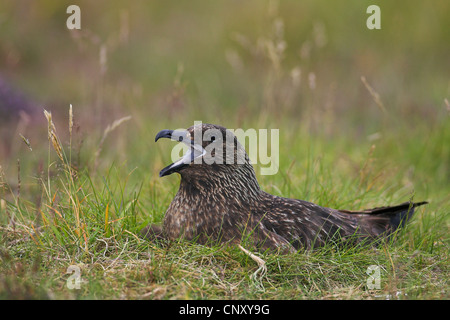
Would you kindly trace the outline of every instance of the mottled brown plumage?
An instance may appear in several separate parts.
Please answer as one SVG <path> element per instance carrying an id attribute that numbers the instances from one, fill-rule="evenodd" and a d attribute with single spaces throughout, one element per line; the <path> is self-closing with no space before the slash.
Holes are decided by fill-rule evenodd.
<path id="1" fill-rule="evenodd" d="M 274 249 L 286 252 L 294 252 L 301 248 L 312 248 L 332 242 L 356 244 L 366 241 L 372 243 L 389 236 L 400 227 L 412 216 L 415 207 L 426 203 L 405 203 L 395 206 L 359 211 L 337 210 L 322 207 L 306 201 L 275 196 L 261 190 L 255 175 L 254 170 L 244 149 L 233 134 L 221 126 L 206 124 L 191 127 L 186 131 L 161 130 L 157 135 L 155 141 L 163 137 L 183 142 L 191 147 L 182 160 L 168 166 L 161 171 L 160 177 L 176 172 L 181 175 L 180 188 L 167 210 L 162 228 L 157 226 L 149 226 L 142 231 L 150 238 L 179 239 L 195 240 L 199 243 L 231 243 L 235 244 L 245 241 L 261 250 Z M 211 148 L 213 143 L 224 148 Z"/>

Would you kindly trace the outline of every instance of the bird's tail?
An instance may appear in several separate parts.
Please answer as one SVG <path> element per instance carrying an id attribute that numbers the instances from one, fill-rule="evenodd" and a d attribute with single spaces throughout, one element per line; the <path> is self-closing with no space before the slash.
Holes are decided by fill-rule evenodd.
<path id="1" fill-rule="evenodd" d="M 390 216 L 390 223 L 394 229 L 396 229 L 404 227 L 406 223 L 410 220 L 414 213 L 416 207 L 427 204 L 429 202 L 424 201 L 423 202 L 409 203 L 407 203 L 403 204 L 403 208 L 400 204 L 399 208 L 394 211 L 393 210 L 393 214 L 389 214 Z"/>
<path id="2" fill-rule="evenodd" d="M 397 230 L 405 226 L 406 222 L 410 220 L 414 213 L 416 207 L 429 203 L 424 201 L 422 202 L 406 202 L 395 206 L 381 207 L 359 211 L 354 211 L 340 210 L 340 212 L 354 214 L 359 217 L 360 225 L 369 235 L 377 236 L 384 234 L 390 235 Z"/>

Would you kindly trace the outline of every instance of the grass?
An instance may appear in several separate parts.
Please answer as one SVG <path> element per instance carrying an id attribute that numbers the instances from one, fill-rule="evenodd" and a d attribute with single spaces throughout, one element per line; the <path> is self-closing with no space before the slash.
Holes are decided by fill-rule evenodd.
<path id="1" fill-rule="evenodd" d="M 128 181 L 133 172 L 121 180 L 120 166 L 112 165 L 98 182 L 87 172 L 74 172 L 49 117 L 49 145 L 51 149 L 48 171 L 57 170 L 54 177 L 37 179 L 43 194 L 39 208 L 16 197 L 14 202 L 3 201 L 2 248 L 2 274 L 0 289 L 2 298 L 75 299 L 222 299 L 364 299 L 439 299 L 447 297 L 448 253 L 447 222 L 444 215 L 437 215 L 428 208 L 418 211 L 415 219 L 396 242 L 379 248 L 338 248 L 331 245 L 322 249 L 283 256 L 267 254 L 260 255 L 266 263 L 267 273 L 254 277 L 258 265 L 239 249 L 216 246 L 208 247 L 184 242 L 174 243 L 167 247 L 147 242 L 138 236 L 140 229 L 148 223 L 161 221 L 164 210 L 170 201 L 170 197 L 162 197 L 153 180 L 151 185 L 141 183 L 130 187 Z M 384 188 L 373 190 L 379 175 L 372 171 L 372 148 L 356 176 L 341 184 L 333 182 L 341 178 L 327 169 L 331 165 L 324 159 L 308 159 L 302 176 L 292 172 L 281 174 L 271 192 L 289 196 L 304 194 L 324 205 L 337 206 L 356 206 L 359 202 L 365 204 L 395 201 L 395 196 L 385 194 Z M 381 289 L 367 290 L 367 268 L 373 264 L 381 268 Z M 66 269 L 71 265 L 78 265 L 82 279 L 79 289 L 68 289 L 67 284 L 71 276 Z M 140 199 L 144 193 L 151 194 L 150 199 Z M 165 191 L 174 194 L 176 185 Z"/>
<path id="2" fill-rule="evenodd" d="M 21 42 L 23 30 L 7 19 L 8 37 L 0 52 L 13 79 L 29 91 L 51 97 L 45 107 L 51 114 L 40 111 L 33 125 L 17 122 L 7 128 L 15 133 L 10 155 L 0 157 L 0 299 L 448 299 L 450 187 L 450 115 L 444 98 L 448 98 L 448 64 L 444 14 L 449 5 L 442 3 L 438 12 L 419 2 L 406 6 L 382 2 L 383 29 L 376 33 L 365 30 L 365 7 L 356 2 L 327 4 L 327 10 L 314 2 L 251 2 L 240 7 L 222 2 L 207 5 L 193 1 L 189 7 L 134 4 L 127 8 L 112 7 L 105 13 L 101 5 L 82 6 L 84 33 L 68 35 L 67 30 L 55 28 L 66 8 L 60 4 L 44 3 L 27 13 L 14 4 L 2 4 L 2 11 L 18 15 L 32 15 L 27 31 L 39 41 Z M 411 199 L 431 202 L 420 209 L 395 242 L 376 248 L 338 248 L 333 246 L 286 255 L 256 254 L 265 261 L 266 272 L 261 272 L 256 261 L 237 247 L 205 246 L 179 241 L 166 246 L 141 239 L 138 231 L 149 223 L 160 223 L 178 185 L 178 176 L 159 178 L 158 171 L 170 161 L 170 145 L 152 143 L 159 129 L 191 126 L 194 120 L 221 124 L 230 128 L 280 128 L 280 170 L 275 176 L 257 176 L 263 189 L 273 194 L 307 200 L 332 208 L 359 209 L 398 203 Z M 379 290 L 367 288 L 368 266 L 379 266 L 381 282 Z M 71 264 L 79 268 L 81 279 L 80 289 L 68 289 L 73 273 L 66 273 Z M 433 17 L 427 25 L 408 23 L 418 16 Z M 69 57 L 65 62 L 54 58 L 53 53 Z M 28 49 L 26 57 L 19 55 L 24 45 Z M 55 49 L 44 53 L 42 43 Z M 347 19 L 333 19 L 331 12 Z M 53 37 L 41 37 L 50 29 Z"/>

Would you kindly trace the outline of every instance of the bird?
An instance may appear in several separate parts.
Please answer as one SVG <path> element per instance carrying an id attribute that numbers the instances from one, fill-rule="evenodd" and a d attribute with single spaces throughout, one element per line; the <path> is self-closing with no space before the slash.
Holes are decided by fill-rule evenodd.
<path id="1" fill-rule="evenodd" d="M 416 208 L 428 202 L 406 202 L 398 205 L 381 207 L 358 211 L 331 209 L 307 201 L 276 196 L 263 191 L 258 183 L 254 169 L 244 148 L 233 133 L 222 126 L 204 123 L 199 123 L 185 130 L 162 130 L 155 136 L 155 142 L 162 138 L 166 138 L 183 143 L 189 148 L 181 159 L 167 166 L 160 171 L 159 176 L 164 177 L 177 172 L 181 177 L 179 189 L 165 213 L 162 226 L 150 224 L 140 232 L 150 240 L 170 240 L 183 239 L 206 245 L 222 244 L 237 245 L 243 243 L 260 251 L 274 251 L 284 253 L 291 253 L 321 247 L 330 244 L 355 246 L 361 244 L 376 244 L 391 238 L 412 216 Z"/>

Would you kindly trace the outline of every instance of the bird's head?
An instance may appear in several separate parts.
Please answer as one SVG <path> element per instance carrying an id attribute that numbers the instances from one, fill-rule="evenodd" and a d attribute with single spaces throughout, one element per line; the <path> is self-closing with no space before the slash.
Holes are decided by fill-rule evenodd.
<path id="1" fill-rule="evenodd" d="M 207 170 L 213 168 L 216 170 L 225 169 L 232 170 L 241 166 L 250 164 L 249 158 L 244 148 L 238 141 L 236 137 L 232 132 L 221 126 L 210 124 L 197 124 L 185 130 L 162 130 L 155 136 L 155 142 L 162 138 L 166 138 L 183 143 L 189 147 L 187 151 L 181 159 L 169 165 L 160 171 L 160 177 L 166 176 L 176 172 L 180 173 L 181 175 L 199 171 L 199 169 L 203 169 Z"/>

